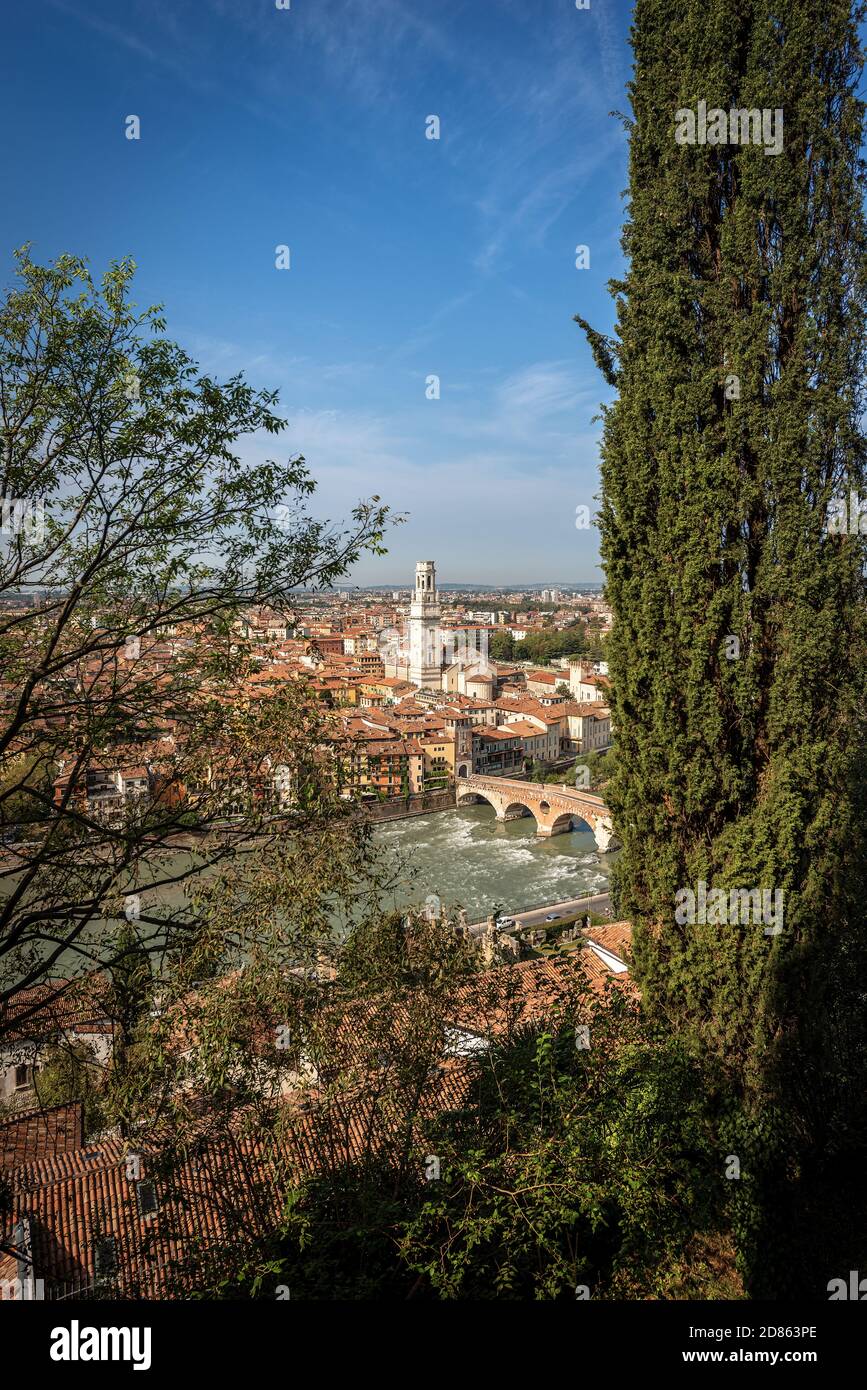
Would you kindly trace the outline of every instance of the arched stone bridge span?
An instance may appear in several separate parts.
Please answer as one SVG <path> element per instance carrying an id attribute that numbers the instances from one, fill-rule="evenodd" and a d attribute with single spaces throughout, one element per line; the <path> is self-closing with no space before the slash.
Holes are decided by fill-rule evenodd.
<path id="1" fill-rule="evenodd" d="M 469 774 L 456 782 L 456 805 L 483 800 L 492 805 L 498 820 L 505 821 L 521 817 L 529 813 L 535 818 L 539 836 L 549 836 L 569 831 L 574 818 L 579 818 L 591 826 L 599 852 L 605 852 L 615 844 L 609 810 L 601 798 L 576 788 L 532 783 L 499 777 L 486 777 L 475 774 Z"/>

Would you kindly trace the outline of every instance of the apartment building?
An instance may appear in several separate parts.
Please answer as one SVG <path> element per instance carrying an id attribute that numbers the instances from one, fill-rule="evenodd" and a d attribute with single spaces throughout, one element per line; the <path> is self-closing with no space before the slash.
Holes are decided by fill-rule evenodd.
<path id="1" fill-rule="evenodd" d="M 524 744 L 521 737 L 507 727 L 495 728 L 484 727 L 471 730 L 471 771 L 476 774 L 498 776 L 512 776 L 522 773 L 524 765 Z"/>
<path id="2" fill-rule="evenodd" d="M 567 750 L 579 754 L 602 750 L 611 746 L 611 729 L 610 710 L 602 701 L 583 702 L 571 701 L 562 708 L 567 721 L 568 737 Z"/>
<path id="3" fill-rule="evenodd" d="M 394 799 L 420 793 L 424 790 L 424 753 L 416 741 L 393 738 L 362 738 L 355 739 L 350 752 L 340 755 L 342 794 L 347 797 L 359 796 L 363 799 Z"/>

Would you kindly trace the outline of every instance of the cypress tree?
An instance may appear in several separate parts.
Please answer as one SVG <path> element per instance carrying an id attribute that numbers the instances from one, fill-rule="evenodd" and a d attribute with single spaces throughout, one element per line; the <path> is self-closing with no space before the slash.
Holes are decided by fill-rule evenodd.
<path id="1" fill-rule="evenodd" d="M 727 1188 L 749 1290 L 757 1296 L 823 1292 L 840 1258 L 855 1258 L 834 1198 L 849 1202 L 864 1149 L 867 1084 L 867 868 L 864 737 L 864 543 L 856 514 L 864 489 L 863 385 L 865 304 L 861 68 L 857 29 L 863 11 L 846 0 L 746 0 L 737 8 L 717 0 L 636 0 L 632 36 L 634 60 L 625 277 L 610 286 L 617 308 L 617 336 L 608 339 L 577 318 L 618 398 L 604 410 L 601 523 L 603 566 L 615 617 L 609 651 L 618 760 L 607 794 L 624 848 L 616 872 L 621 908 L 634 922 L 636 970 L 646 1006 L 662 1025 L 682 1035 L 707 1065 L 709 1102 L 719 1105 L 721 1181 L 728 1153 L 739 1158 L 742 1177 Z M 781 893 L 783 912 L 760 920 L 731 889 Z M 711 900 L 707 922 L 683 920 L 690 906 L 678 892 L 701 885 L 726 894 Z M 718 121 L 733 110 L 767 112 L 762 136 L 754 120 Z"/>

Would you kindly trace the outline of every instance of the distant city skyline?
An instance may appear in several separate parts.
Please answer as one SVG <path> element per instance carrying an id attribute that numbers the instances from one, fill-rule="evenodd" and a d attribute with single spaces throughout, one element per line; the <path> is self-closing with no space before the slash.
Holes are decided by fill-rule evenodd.
<path id="1" fill-rule="evenodd" d="M 579 580 L 546 580 L 535 580 L 505 581 L 494 584 L 487 585 L 472 581 L 447 581 L 438 583 L 438 590 L 442 593 L 469 591 L 494 592 L 516 592 L 522 590 L 544 589 L 550 587 L 561 590 L 580 589 L 583 585 L 590 589 L 603 587 L 602 581 L 597 579 Z M 411 592 L 412 585 L 404 582 L 384 580 L 376 583 L 368 584 L 354 584 L 349 581 L 335 585 L 335 591 L 358 589 L 374 591 L 385 590 Z"/>
<path id="2" fill-rule="evenodd" d="M 490 6 L 447 0 L 432 9 L 394 0 L 232 6 L 221 0 L 50 1 L 45 7 L 12 6 L 4 17 L 7 49 L 15 52 L 0 98 L 9 130 L 6 182 L 16 193 L 0 206 L 0 263 L 4 288 L 12 282 L 11 249 L 29 240 L 39 261 L 68 251 L 88 257 L 96 274 L 113 258 L 131 255 L 138 264 L 135 300 L 164 303 L 168 332 L 219 379 L 242 371 L 255 386 L 279 390 L 285 434 L 245 444 L 251 457 L 303 453 L 319 486 L 310 510 L 337 521 L 362 497 L 376 493 L 410 520 L 386 535 L 387 557 L 365 556 L 351 576 L 363 585 L 411 572 L 417 555 L 436 553 L 442 571 L 472 582 L 497 583 L 505 570 L 524 583 L 553 567 L 599 578 L 596 528 L 575 529 L 575 508 L 598 506 L 598 403 L 611 397 L 571 316 L 579 312 L 609 332 L 614 312 L 605 284 L 623 268 L 619 244 L 627 154 L 625 131 L 611 109 L 627 109 L 629 8 L 622 0 L 581 11 L 563 0 L 501 0 Z M 590 269 L 575 269 L 578 244 L 590 247 Z M 279 245 L 291 250 L 289 270 L 274 266 Z M 131 115 L 140 121 L 140 139 L 126 138 Z M 431 377 L 439 377 L 439 399 L 428 399 Z"/>

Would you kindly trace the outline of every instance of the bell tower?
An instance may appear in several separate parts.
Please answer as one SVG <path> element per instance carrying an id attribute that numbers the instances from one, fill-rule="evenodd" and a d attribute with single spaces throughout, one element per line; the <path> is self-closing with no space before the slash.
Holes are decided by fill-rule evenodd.
<path id="1" fill-rule="evenodd" d="M 428 688 L 441 688 L 441 653 L 440 608 L 436 587 L 435 562 L 428 560 L 417 562 L 415 574 L 415 584 L 410 609 L 410 650 L 409 679 L 418 686 Z"/>

